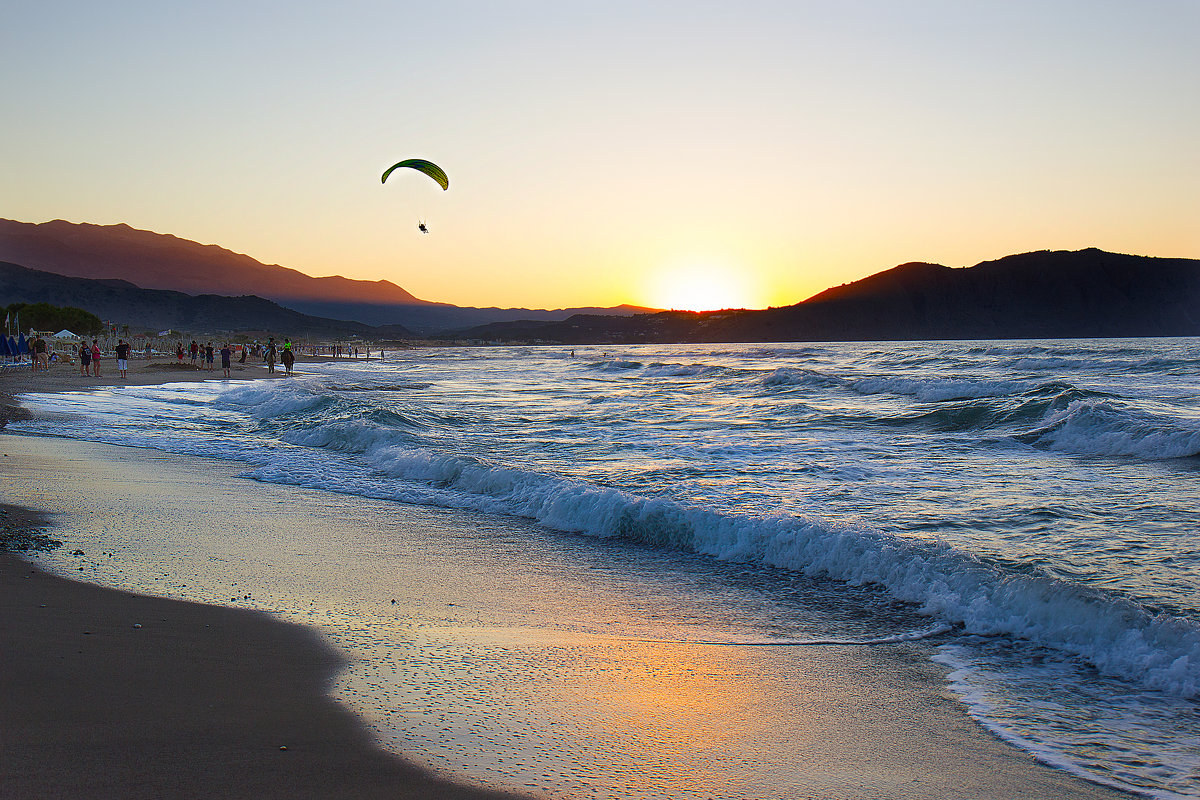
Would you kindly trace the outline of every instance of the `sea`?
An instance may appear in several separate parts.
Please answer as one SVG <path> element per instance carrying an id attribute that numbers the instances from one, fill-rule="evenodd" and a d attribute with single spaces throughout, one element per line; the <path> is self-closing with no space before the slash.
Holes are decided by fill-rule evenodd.
<path id="1" fill-rule="evenodd" d="M 21 397 L 39 416 L 10 426 L 18 433 L 103 442 L 229 462 L 243 484 L 291 486 L 358 497 L 371 509 L 421 507 L 504 528 L 503 558 L 537 560 L 556 548 L 591 570 L 571 578 L 623 596 L 631 617 L 670 617 L 681 640 L 773 652 L 832 644 L 917 643 L 959 706 L 992 735 L 1081 778 L 1154 798 L 1200 798 L 1200 339 L 1173 339 L 490 347 L 389 350 L 382 361 L 307 363 L 290 379 L 184 382 Z M 612 753 L 586 764 L 561 741 L 513 773 L 483 761 L 504 757 L 495 731 L 474 731 L 435 715 L 438 697 L 403 696 L 375 681 L 377 702 L 406 705 L 391 727 L 398 737 L 423 737 L 439 767 L 567 795 L 600 782 Z"/>

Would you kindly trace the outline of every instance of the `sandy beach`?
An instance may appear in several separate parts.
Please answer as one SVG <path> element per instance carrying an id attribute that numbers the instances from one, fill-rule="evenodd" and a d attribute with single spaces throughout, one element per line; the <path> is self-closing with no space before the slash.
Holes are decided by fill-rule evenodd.
<path id="1" fill-rule="evenodd" d="M 414 510 L 388 511 L 386 503 L 292 487 L 238 493 L 237 503 L 214 508 L 189 501 L 206 486 L 237 481 L 235 466 L 133 448 L 6 434 L 0 440 L 3 496 L 12 526 L 37 529 L 47 520 L 64 545 L 51 560 L 60 576 L 77 563 L 80 577 L 102 584 L 122 584 L 125 553 L 161 541 L 159 595 L 217 597 L 232 562 L 250 564 L 260 604 L 284 607 L 288 581 L 307 586 L 330 581 L 322 546 L 333 552 L 364 546 L 355 533 L 368 523 L 406 543 L 414 557 L 380 552 L 369 560 L 396 581 L 387 624 L 421 632 L 431 654 L 410 656 L 414 694 L 427 673 L 439 669 L 441 685 L 473 685 L 483 700 L 474 707 L 444 711 L 485 716 L 506 706 L 502 689 L 521 679 L 519 657 L 565 645 L 572 655 L 550 678 L 525 678 L 551 709 L 600 703 L 622 724 L 597 736 L 655 738 L 655 745 L 687 766 L 663 765 L 681 782 L 702 780 L 705 760 L 719 759 L 724 727 L 764 741 L 761 758 L 776 764 L 799 798 L 1115 798 L 1127 796 L 1050 768 L 984 732 L 940 685 L 939 668 L 905 646 L 867 651 L 848 662 L 828 651 L 793 649 L 787 653 L 787 696 L 769 695 L 751 679 L 762 651 L 742 654 L 683 646 L 669 656 L 636 640 L 530 633 L 507 616 L 514 585 L 537 586 L 551 608 L 587 585 L 551 586 L 544 576 L 513 575 L 504 563 L 467 540 L 469 519 Z M 385 722 L 361 719 L 327 693 L 348 656 L 312 630 L 256 611 L 131 594 L 55 577 L 7 554 L 0 563 L 0 639 L 5 701 L 0 706 L 0 795 L 11 797 L 503 797 L 444 779 L 379 748 Z M 98 384 L 76 369 L 43 374 L 7 374 L 0 384 L 5 393 L 72 390 Z M 177 375 L 144 364 L 130 371 L 130 383 L 158 384 Z M 786 708 L 794 724 L 782 743 L 769 738 L 781 719 L 760 709 Z M 333 576 L 369 596 L 378 576 Z M 73 496 L 78 486 L 107 486 L 100 503 Z M 536 758 L 537 743 L 517 732 L 510 747 Z M 419 757 L 422 745 L 390 736 L 388 746 Z M 445 664 L 449 640 L 466 653 L 459 668 Z M 531 715 L 558 714 L 528 694 Z M 366 683 L 360 674 L 341 687 L 343 697 Z M 544 602 L 525 589 L 519 604 Z M 617 599 L 595 600 L 615 614 Z M 728 796 L 719 784 L 711 784 L 712 797 Z M 247 540 L 251 528 L 268 543 Z M 236 377 L 264 377 L 258 368 Z M 746 699 L 763 693 L 759 707 Z"/>
<path id="2" fill-rule="evenodd" d="M 12 553 L 0 553 L 0 594 L 6 613 L 0 616 L 0 663 L 4 700 L 0 705 L 0 794 L 7 798 L 273 798 L 494 798 L 514 796 L 449 782 L 377 748 L 360 720 L 327 697 L 329 679 L 342 665 L 342 657 L 308 629 L 281 623 L 255 612 L 129 594 L 49 575 Z M 48 371 L 10 370 L 0 374 L 0 403 L 7 418 L 20 418 L 26 413 L 12 397 L 22 391 L 67 391 L 118 385 L 154 385 L 173 380 L 221 380 L 220 375 L 164 360 L 131 362 L 127 380 L 112 369 L 98 378 L 79 375 L 78 365 L 52 365 Z M 2 509 L 5 533 L 15 540 L 26 532 L 53 536 L 53 515 L 6 503 Z M 269 378 L 265 366 L 234 365 L 236 378 Z M 4 459 L 7 478 L 31 465 L 29 456 Z"/>

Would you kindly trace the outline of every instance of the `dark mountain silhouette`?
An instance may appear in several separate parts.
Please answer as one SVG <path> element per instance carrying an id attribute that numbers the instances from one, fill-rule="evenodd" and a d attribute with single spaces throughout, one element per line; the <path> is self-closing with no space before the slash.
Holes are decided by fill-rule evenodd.
<path id="1" fill-rule="evenodd" d="M 519 322 L 488 325 L 466 331 L 461 335 L 473 338 L 581 343 L 717 341 L 838 341 L 1175 336 L 1200 335 L 1200 261 L 1115 254 L 1092 248 L 1079 251 L 1041 251 L 1011 256 L 961 269 L 926 263 L 909 263 L 820 293 L 796 305 L 759 311 L 730 311 L 703 313 L 666 312 L 621 319 L 580 315 L 558 323 Z"/>
<path id="2" fill-rule="evenodd" d="M 353 334 L 375 338 L 409 338 L 412 333 L 399 326 L 392 326 L 385 332 L 360 323 L 309 316 L 256 296 L 229 297 L 208 294 L 193 296 L 174 291 L 139 288 L 131 283 L 117 279 L 101 280 L 70 277 L 32 269 L 6 262 L 0 262 L 0 304 L 46 302 L 53 305 L 78 307 L 91 312 L 105 320 L 153 331 L 171 328 L 191 332 L 269 331 L 296 337 L 340 337 Z"/>
<path id="3" fill-rule="evenodd" d="M 389 281 L 361 281 L 337 276 L 316 278 L 279 265 L 269 265 L 214 245 L 204 245 L 171 235 L 135 229 L 125 224 L 111 225 L 78 224 L 59 220 L 36 224 L 0 219 L 0 260 L 71 277 L 124 280 L 142 288 L 172 290 L 189 294 L 256 295 L 312 316 L 351 320 L 374 326 L 396 324 L 422 332 L 443 331 L 514 319 L 561 320 L 577 313 L 634 314 L 652 310 L 629 306 L 550 310 L 467 308 L 422 300 Z"/>
<path id="4" fill-rule="evenodd" d="M 595 307 L 546 310 L 515 308 L 503 309 L 495 307 L 486 308 L 462 307 L 439 303 L 403 306 L 315 301 L 290 301 L 285 305 L 308 314 L 337 318 L 351 319 L 373 325 L 383 325 L 400 320 L 404 326 L 420 333 L 450 333 L 488 323 L 518 320 L 559 321 L 577 314 L 596 314 L 616 316 L 626 316 L 651 312 L 657 309 L 626 305 L 607 308 Z"/>

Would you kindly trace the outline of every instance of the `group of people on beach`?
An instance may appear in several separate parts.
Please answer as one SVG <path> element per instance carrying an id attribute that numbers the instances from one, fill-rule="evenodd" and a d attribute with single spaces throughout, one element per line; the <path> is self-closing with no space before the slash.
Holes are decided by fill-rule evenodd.
<path id="1" fill-rule="evenodd" d="M 234 349 L 227 341 L 217 350 L 211 341 L 203 346 L 193 339 L 186 351 L 181 340 L 177 342 L 176 355 L 178 362 L 182 363 L 186 355 L 190 355 L 191 364 L 198 369 L 214 370 L 215 357 L 219 354 L 224 377 L 230 378 Z M 269 373 L 275 373 L 275 363 L 282 362 L 288 375 L 291 374 L 295 358 L 290 340 L 285 338 L 282 348 L 277 345 L 274 338 L 270 337 L 267 345 L 254 344 L 241 346 L 238 362 L 242 364 L 246 362 L 248 353 L 252 353 L 267 365 Z"/>
<path id="2" fill-rule="evenodd" d="M 93 339 L 90 346 L 85 339 L 80 344 L 78 353 L 80 362 L 80 374 L 84 376 L 101 377 L 101 364 L 103 355 L 97 339 Z M 118 339 L 118 344 L 113 348 L 119 375 L 123 380 L 128 377 L 128 362 L 132 348 L 130 344 L 123 339 Z"/>
<path id="3" fill-rule="evenodd" d="M 196 340 L 192 341 L 187 351 L 190 355 L 192 365 L 199 369 L 214 370 L 215 356 L 220 355 L 223 377 L 230 378 L 232 365 L 233 347 L 226 341 L 218 351 L 212 341 L 201 347 Z M 182 342 L 177 342 L 176 353 L 177 359 L 181 364 L 185 356 L 185 351 Z M 241 351 L 240 364 L 245 362 L 247 349 L 243 346 Z"/>
<path id="4" fill-rule="evenodd" d="M 231 377 L 230 373 L 233 350 L 228 342 L 223 343 L 219 351 L 215 350 L 214 343 L 210 341 L 204 346 L 199 345 L 196 340 L 192 340 L 188 349 L 192 365 L 197 368 L 210 370 L 214 369 L 215 356 L 219 353 L 221 361 L 224 377 Z M 185 353 L 182 342 L 177 342 L 176 355 L 179 362 L 183 361 Z M 242 361 L 245 361 L 245 354 L 243 349 Z"/>
<path id="5" fill-rule="evenodd" d="M 280 344 L 271 336 L 265 344 L 256 343 L 236 347 L 225 341 L 218 349 L 211 341 L 204 345 L 193 339 L 186 349 L 182 341 L 176 341 L 175 354 L 180 364 L 189 355 L 194 368 L 214 370 L 217 356 L 219 356 L 224 378 L 231 378 L 232 361 L 239 350 L 238 362 L 244 365 L 249 355 L 259 357 L 270 373 L 275 374 L 277 364 L 282 364 L 286 375 L 291 376 L 296 358 L 294 345 L 288 337 Z M 82 339 L 77 346 L 70 346 L 62 353 L 56 353 L 46 336 L 34 335 L 28 341 L 32 371 L 48 371 L 50 362 L 61 361 L 68 364 L 73 363 L 73 356 L 78 355 L 81 377 L 101 377 L 103 360 L 108 357 L 115 357 L 119 378 L 128 379 L 128 362 L 133 352 L 132 344 L 121 338 L 109 352 L 101 348 L 100 339 Z M 144 352 L 148 361 L 154 352 L 148 341 Z"/>

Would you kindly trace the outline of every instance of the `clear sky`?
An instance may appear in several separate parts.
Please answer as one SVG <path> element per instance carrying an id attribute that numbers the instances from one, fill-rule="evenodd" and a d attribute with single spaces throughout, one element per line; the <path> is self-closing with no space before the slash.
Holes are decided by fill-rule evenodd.
<path id="1" fill-rule="evenodd" d="M 1200 0 L 721 0 L 470 0 L 293 2 L 74 2 L 7 0 L 0 28 L 0 216 L 25 221 L 118 222 L 221 246 L 310 274 L 392 280 L 422 298 L 464 305 L 546 307 L 632 303 L 672 307 L 784 305 L 903 262 L 920 260 L 960 266 L 1027 250 L 1097 248 L 1146 255 L 1200 258 Z M 382 170 L 407 156 L 432 159 L 451 175 L 448 193 L 412 171 L 380 185 Z"/>

